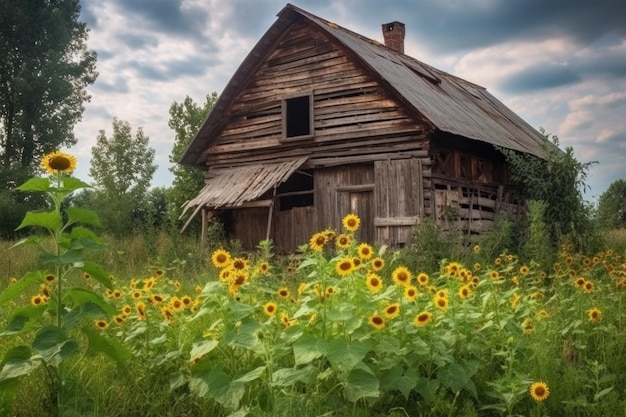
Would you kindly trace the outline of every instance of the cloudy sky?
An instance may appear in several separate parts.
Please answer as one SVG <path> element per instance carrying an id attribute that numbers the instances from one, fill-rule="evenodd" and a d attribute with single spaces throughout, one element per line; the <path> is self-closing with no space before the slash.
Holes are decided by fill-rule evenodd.
<path id="1" fill-rule="evenodd" d="M 533 126 L 559 136 L 562 148 L 572 146 L 579 162 L 599 161 L 591 170 L 586 197 L 592 200 L 604 192 L 610 183 L 626 176 L 626 2 L 621 0 L 392 0 L 291 0 L 294 5 L 370 38 L 382 41 L 381 24 L 397 20 L 406 24 L 405 53 L 433 66 L 483 86 Z M 246 55 L 276 19 L 276 14 L 288 3 L 277 0 L 81 0 L 81 18 L 90 28 L 88 47 L 98 53 L 98 79 L 89 89 L 92 98 L 76 131 L 78 143 L 72 150 L 80 158 L 78 177 L 88 180 L 88 162 L 99 131 L 103 129 L 110 135 L 114 118 L 128 121 L 134 130 L 141 126 L 156 151 L 156 162 L 159 166 L 153 181 L 154 186 L 168 186 L 171 182 L 168 159 L 174 136 L 168 125 L 170 105 L 188 95 L 200 104 L 210 92 L 220 93 Z"/>

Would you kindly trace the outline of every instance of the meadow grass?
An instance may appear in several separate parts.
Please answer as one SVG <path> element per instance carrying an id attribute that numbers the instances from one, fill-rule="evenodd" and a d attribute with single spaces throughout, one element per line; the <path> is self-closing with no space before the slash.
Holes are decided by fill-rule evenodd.
<path id="1" fill-rule="evenodd" d="M 78 272 L 67 277 L 72 287 L 82 287 L 107 299 L 115 314 L 86 316 L 83 325 L 99 336 L 85 337 L 86 352 L 69 360 L 64 379 L 67 415 L 119 416 L 321 416 L 559 416 L 626 415 L 626 363 L 622 360 L 626 343 L 621 336 L 625 323 L 626 261 L 619 231 L 605 250 L 590 257 L 563 246 L 554 265 L 538 265 L 506 250 L 498 253 L 464 243 L 450 251 L 433 254 L 440 262 L 414 260 L 424 252 L 394 251 L 356 241 L 353 229 L 318 232 L 296 258 L 277 259 L 265 241 L 255 253 L 245 255 L 216 245 L 202 253 L 192 239 L 157 234 L 118 240 L 105 236 L 106 250 L 85 255 L 105 266 L 113 281 L 112 289 Z M 21 378 L 12 408 L 13 415 L 29 416 L 48 415 L 53 399 L 42 367 Z M 8 289 L 11 279 L 42 268 L 28 249 L 16 248 L 18 255 L 1 260 Z M 0 306 L 6 322 L 40 290 L 36 288 Z M 33 339 L 32 331 L 0 336 L 0 354 Z M 545 383 L 549 392 L 530 392 L 532 383 Z M 46 325 L 45 313 L 31 328 Z M 0 249 L 6 254 L 10 243 L 2 242 Z M 115 361 L 106 353 L 117 348 Z M 106 322 L 106 328 L 96 328 L 98 322 Z"/>

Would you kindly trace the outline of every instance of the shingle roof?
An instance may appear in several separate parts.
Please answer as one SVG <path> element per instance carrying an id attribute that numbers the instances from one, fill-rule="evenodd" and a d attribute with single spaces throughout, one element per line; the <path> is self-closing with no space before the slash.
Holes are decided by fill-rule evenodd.
<path id="1" fill-rule="evenodd" d="M 541 134 L 488 92 L 482 87 L 432 67 L 415 59 L 388 48 L 381 44 L 305 11 L 288 3 L 278 14 L 278 19 L 263 36 L 242 63 L 221 95 L 198 134 L 184 153 L 181 163 L 200 166 L 204 159 L 203 151 L 208 141 L 220 126 L 220 115 L 232 102 L 245 83 L 254 73 L 281 34 L 297 19 L 303 18 L 318 26 L 341 44 L 379 79 L 417 114 L 423 115 L 438 130 L 545 158 L 543 146 L 545 139 Z"/>

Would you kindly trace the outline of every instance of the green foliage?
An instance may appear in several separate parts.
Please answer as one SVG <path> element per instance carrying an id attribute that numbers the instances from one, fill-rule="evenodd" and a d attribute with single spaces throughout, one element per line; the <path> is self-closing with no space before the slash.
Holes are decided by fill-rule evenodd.
<path id="1" fill-rule="evenodd" d="M 93 194 L 92 207 L 100 216 L 106 230 L 117 235 L 131 234 L 136 228 L 136 224 L 144 225 L 153 213 L 149 213 L 147 201 L 149 193 L 149 186 L 157 167 L 154 163 L 155 151 L 149 147 L 149 137 L 145 136 L 142 129 L 138 128 L 134 136 L 129 123 L 114 119 L 112 136 L 108 139 L 104 130 L 100 131 L 96 145 L 92 149 L 92 158 L 89 174 L 94 180 L 95 191 Z"/>
<path id="2" fill-rule="evenodd" d="M 544 215 L 546 225 L 549 231 L 549 235 L 554 236 L 561 240 L 569 240 L 581 247 L 585 246 L 587 238 L 593 230 L 593 223 L 588 209 L 583 198 L 583 193 L 586 187 L 585 181 L 590 168 L 595 162 L 580 162 L 575 158 L 573 148 L 567 147 L 563 150 L 559 149 L 559 139 L 554 135 L 550 136 L 541 130 L 545 138 L 544 146 L 545 160 L 529 154 L 522 154 L 503 148 L 498 148 L 505 156 L 511 167 L 513 180 L 523 187 L 525 197 L 529 200 L 543 201 L 546 205 Z"/>
<path id="3" fill-rule="evenodd" d="M 47 196 L 50 209 L 27 212 L 18 229 L 41 230 L 51 238 L 51 247 L 44 244 L 38 236 L 32 235 L 17 242 L 14 247 L 28 245 L 36 247 L 40 251 L 39 262 L 47 269 L 25 273 L 23 278 L 12 283 L 0 294 L 0 308 L 10 306 L 13 312 L 7 319 L 6 327 L 0 336 L 15 336 L 20 344 L 11 348 L 5 353 L 0 370 L 0 385 L 7 389 L 0 399 L 0 410 L 9 411 L 16 395 L 16 389 L 19 380 L 32 374 L 40 367 L 44 367 L 49 390 L 49 399 L 52 414 L 65 415 L 68 399 L 65 365 L 79 355 L 83 349 L 80 333 L 76 333 L 77 325 L 90 317 L 107 317 L 115 311 L 100 295 L 82 288 L 68 287 L 68 280 L 72 271 L 77 270 L 92 277 L 99 286 L 112 288 L 111 280 L 100 265 L 84 260 L 84 252 L 101 246 L 101 240 L 87 227 L 100 227 L 99 219 L 93 211 L 79 207 L 65 207 L 65 200 L 74 192 L 89 185 L 61 171 L 50 178 L 32 178 L 17 188 L 21 192 L 42 194 Z M 107 344 L 92 335 L 93 331 L 87 327 L 84 334 L 89 336 L 91 351 L 96 346 L 101 346 L 97 351 L 107 354 L 121 364 L 129 358 L 125 347 L 115 342 Z M 18 306 L 24 294 L 32 291 L 35 286 L 41 292 L 32 297 L 29 305 L 22 307 Z M 30 332 L 34 334 L 27 345 L 21 335 Z"/>
<path id="4" fill-rule="evenodd" d="M 610 184 L 608 188 L 601 194 L 598 200 L 597 211 L 598 220 L 601 226 L 607 229 L 622 228 L 626 228 L 626 180 L 622 179 L 619 179 Z"/>
<path id="5" fill-rule="evenodd" d="M 553 258 L 556 253 L 556 248 L 550 238 L 548 228 L 545 223 L 544 216 L 546 207 L 546 203 L 542 201 L 530 201 L 529 206 L 528 219 L 529 217 L 528 238 L 523 247 L 523 253 L 526 259 L 534 261 L 544 268 L 550 267 L 553 263 Z"/>
<path id="6" fill-rule="evenodd" d="M 74 126 L 80 119 L 84 110 L 83 102 L 90 100 L 85 88 L 95 81 L 97 74 L 95 70 L 96 56 L 94 51 L 87 50 L 87 39 L 88 31 L 85 24 L 78 21 L 80 10 L 79 0 L 57 2 L 31 1 L 0 1 L 0 118 L 0 214 L 0 237 L 15 238 L 14 229 L 27 211 L 41 205 L 41 201 L 11 191 L 37 170 L 36 162 L 46 153 L 75 143 Z"/>
<path id="7" fill-rule="evenodd" d="M 169 126 L 175 133 L 174 144 L 169 159 L 173 165 L 169 168 L 174 176 L 172 184 L 168 191 L 168 217 L 171 224 L 179 230 L 183 223 L 179 218 L 182 205 L 187 201 L 195 197 L 204 184 L 204 171 L 195 167 L 186 166 L 178 164 L 185 150 L 193 139 L 216 102 L 218 97 L 216 92 L 206 96 L 206 101 L 202 105 L 198 105 L 187 95 L 182 103 L 173 102 L 169 111 L 170 115 Z M 195 228 L 199 227 L 197 219 L 194 224 Z"/>

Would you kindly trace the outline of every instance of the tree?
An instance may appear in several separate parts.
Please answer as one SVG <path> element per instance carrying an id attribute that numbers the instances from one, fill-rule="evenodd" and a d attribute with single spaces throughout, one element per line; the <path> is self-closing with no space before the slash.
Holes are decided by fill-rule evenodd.
<path id="1" fill-rule="evenodd" d="M 168 169 L 175 175 L 168 193 L 168 217 L 172 225 L 179 227 L 182 223 L 177 219 L 180 215 L 182 205 L 187 201 L 195 197 L 204 184 L 204 170 L 178 164 L 185 150 L 200 128 L 206 117 L 217 101 L 217 92 L 211 94 L 206 96 L 206 100 L 202 106 L 198 105 L 187 95 L 182 103 L 174 102 L 171 106 L 169 111 L 170 115 L 169 126 L 175 133 L 174 145 L 169 157 L 170 163 L 175 164 Z"/>
<path id="2" fill-rule="evenodd" d="M 622 179 L 619 179 L 610 184 L 606 191 L 601 194 L 598 201 L 597 212 L 598 220 L 601 226 L 612 229 L 615 228 L 626 228 L 626 180 Z"/>
<path id="3" fill-rule="evenodd" d="M 90 100 L 85 88 L 94 82 L 97 76 L 95 69 L 96 52 L 87 50 L 86 44 L 88 30 L 85 24 L 78 21 L 80 10 L 79 0 L 0 0 L 0 95 L 0 162 L 5 169 L 16 165 L 33 168 L 43 155 L 62 146 L 69 146 L 75 143 L 73 128 L 82 116 L 85 101 Z"/>
<path id="4" fill-rule="evenodd" d="M 575 158 L 573 148 L 567 146 L 563 151 L 559 147 L 559 138 L 555 135 L 546 134 L 544 130 L 540 129 L 545 138 L 544 147 L 546 159 L 541 159 L 529 154 L 521 154 L 508 149 L 498 148 L 505 156 L 511 167 L 513 181 L 522 186 L 525 197 L 529 200 L 541 201 L 545 203 L 543 217 L 548 228 L 548 235 L 555 237 L 556 241 L 567 239 L 574 243 L 582 250 L 588 240 L 594 237 L 593 224 L 590 214 L 589 205 L 583 200 L 583 193 L 587 186 L 585 182 L 590 168 L 595 162 L 580 162 Z"/>
<path id="5" fill-rule="evenodd" d="M 0 222 L 0 236 L 15 238 L 15 229 L 27 211 L 38 207 L 39 196 L 14 192 L 13 188 L 32 175 L 43 155 L 61 147 L 72 145 L 76 142 L 73 131 L 75 125 L 80 119 L 84 110 L 84 102 L 90 100 L 85 88 L 94 82 L 97 76 L 95 69 L 96 53 L 86 49 L 88 30 L 85 24 L 78 21 L 80 11 L 79 0 L 0 0 L 0 211 L 2 215 Z"/>
<path id="6" fill-rule="evenodd" d="M 144 135 L 142 128 L 138 128 L 134 137 L 129 122 L 114 120 L 112 124 L 113 132 L 111 138 L 107 138 L 105 131 L 101 130 L 97 138 L 97 144 L 92 149 L 92 157 L 89 175 L 93 178 L 95 191 L 93 198 L 95 203 L 94 209 L 98 212 L 105 227 L 114 234 L 123 235 L 131 232 L 140 225 L 145 217 L 146 201 L 151 181 L 157 167 L 154 163 L 155 150 L 149 147 L 149 137 Z"/>

